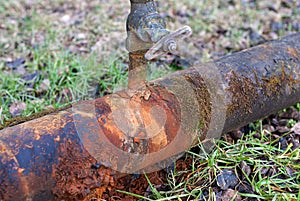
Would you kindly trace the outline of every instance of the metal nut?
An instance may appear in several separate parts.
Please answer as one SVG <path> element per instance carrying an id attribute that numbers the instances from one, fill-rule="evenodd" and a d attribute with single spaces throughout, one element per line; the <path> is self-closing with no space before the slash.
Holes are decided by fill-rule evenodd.
<path id="1" fill-rule="evenodd" d="M 170 52 L 172 53 L 177 50 L 177 44 L 175 40 L 174 39 L 170 39 L 168 40 L 167 40 L 164 42 L 163 49 L 165 52 Z"/>

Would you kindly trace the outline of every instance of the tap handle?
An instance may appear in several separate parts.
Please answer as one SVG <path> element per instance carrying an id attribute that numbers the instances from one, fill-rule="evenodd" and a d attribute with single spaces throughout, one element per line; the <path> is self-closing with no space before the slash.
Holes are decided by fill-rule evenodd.
<path id="1" fill-rule="evenodd" d="M 146 52 L 145 57 L 147 60 L 151 60 L 163 54 L 168 52 L 173 53 L 178 50 L 178 41 L 190 36 L 192 34 L 192 30 L 191 27 L 187 26 L 183 26 L 185 27 L 180 28 L 175 31 L 170 33 L 167 35 L 163 37 L 157 42 Z"/>

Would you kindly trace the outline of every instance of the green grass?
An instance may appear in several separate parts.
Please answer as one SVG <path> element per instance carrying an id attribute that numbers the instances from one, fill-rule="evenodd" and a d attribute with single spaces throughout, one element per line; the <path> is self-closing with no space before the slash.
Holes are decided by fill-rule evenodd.
<path id="1" fill-rule="evenodd" d="M 168 183 L 171 189 L 170 191 L 159 191 L 153 187 L 148 179 L 153 194 L 149 197 L 145 197 L 133 194 L 125 193 L 138 198 L 141 200 L 196 200 L 203 197 L 204 191 L 206 200 L 215 200 L 217 196 L 211 189 L 216 180 L 217 175 L 224 169 L 232 168 L 239 178 L 241 182 L 249 184 L 254 193 L 237 193 L 245 198 L 253 198 L 261 200 L 300 200 L 299 190 L 300 186 L 300 169 L 299 160 L 300 146 L 296 149 L 292 150 L 291 145 L 284 151 L 277 146 L 278 140 L 271 140 L 269 135 L 263 130 L 260 131 L 261 137 L 259 140 L 255 135 L 256 131 L 246 135 L 235 144 L 231 144 L 223 140 L 219 140 L 215 149 L 212 153 L 206 153 L 200 143 L 199 149 L 203 151 L 201 154 L 189 151 L 186 157 L 193 159 L 189 169 L 184 171 L 179 171 L 175 170 L 169 174 Z M 247 174 L 241 167 L 242 162 L 251 168 L 251 173 Z M 268 177 L 262 174 L 263 171 L 274 171 L 274 174 Z M 291 176 L 287 168 L 295 170 Z"/>
<path id="2" fill-rule="evenodd" d="M 3 19 L 0 35 L 0 100 L 1 106 L 0 123 L 10 118 L 9 108 L 12 103 L 19 102 L 25 102 L 27 106 L 22 115 L 27 116 L 51 105 L 57 108 L 73 101 L 91 98 L 96 86 L 99 85 L 100 95 L 124 88 L 127 82 L 126 73 L 128 64 L 127 53 L 124 48 L 125 30 L 125 20 L 129 7 L 129 2 L 117 0 L 112 3 L 99 3 L 95 0 L 88 0 L 86 4 L 79 0 L 68 2 L 58 0 L 52 1 L 34 1 L 30 2 L 24 1 L 9 0 L 0 5 L 0 18 Z M 182 26 L 182 21 L 191 26 L 194 32 L 193 41 L 199 34 L 203 43 L 220 29 L 227 29 L 226 33 L 221 38 L 216 40 L 215 47 L 204 47 L 198 61 L 208 61 L 213 51 L 220 51 L 228 52 L 235 51 L 249 47 L 250 43 L 247 30 L 249 23 L 259 34 L 263 33 L 264 26 L 270 22 L 272 17 L 270 10 L 260 10 L 250 6 L 225 6 L 227 1 L 194 1 L 168 1 L 160 4 L 160 11 L 165 12 L 171 8 L 187 15 L 187 17 L 175 16 L 167 19 L 169 29 L 173 30 Z M 32 88 L 28 88 L 21 75 L 17 75 L 16 72 L 6 67 L 6 61 L 16 59 L 21 57 L 26 58 L 26 73 L 31 74 L 38 70 L 39 75 Z M 172 72 L 174 68 L 167 66 L 159 67 L 155 64 L 150 64 L 151 71 L 149 79 L 153 79 Z M 295 22 L 299 18 L 297 9 L 292 8 L 293 12 L 282 15 L 282 17 L 291 17 Z M 50 82 L 49 90 L 40 94 L 40 86 L 45 79 Z M 191 47 L 189 54 L 199 54 L 196 49 Z M 288 32 L 281 30 L 279 36 Z M 85 36 L 78 39 L 78 35 Z M 67 90 L 69 94 L 62 94 Z"/>
<path id="3" fill-rule="evenodd" d="M 96 93 L 97 97 L 125 88 L 127 84 L 127 76 L 128 62 L 127 53 L 124 48 L 125 22 L 123 18 L 125 8 L 129 8 L 129 2 L 117 1 L 113 10 L 110 3 L 99 3 L 93 0 L 88 1 L 90 6 L 88 13 L 81 19 L 79 12 L 86 11 L 80 5 L 80 1 L 66 2 L 58 0 L 44 3 L 34 0 L 27 10 L 25 1 L 9 0 L 0 5 L 0 18 L 6 19 L 1 22 L 4 28 L 0 33 L 0 124 L 12 118 L 9 109 L 12 104 L 22 102 L 26 103 L 26 109 L 22 112 L 21 116 L 29 116 L 48 107 L 60 108 L 69 103 L 81 100 L 94 98 Z M 13 61 L 19 58 L 25 58 L 25 73 L 19 69 L 11 69 L 6 65 L 6 61 Z M 148 79 L 160 77 L 170 71 L 168 67 L 158 68 L 151 65 L 151 72 Z M 34 80 L 24 80 L 24 77 L 31 75 L 37 71 L 38 75 Z M 70 16 L 69 22 L 65 23 L 61 21 L 66 15 Z M 55 9 L 66 9 L 61 13 L 50 13 Z M 44 83 L 49 83 L 49 87 L 42 90 Z M 81 34 L 85 38 L 76 38 Z M 78 24 L 72 22 L 78 19 Z"/>
<path id="4" fill-rule="evenodd" d="M 9 107 L 12 103 L 21 102 L 25 102 L 27 106 L 26 110 L 24 110 L 23 115 L 27 116 L 42 110 L 47 106 L 51 105 L 58 108 L 68 103 L 84 99 L 89 99 L 93 98 L 93 94 L 97 84 L 100 86 L 100 91 L 99 96 L 103 95 L 104 90 L 108 89 L 113 90 L 122 84 L 125 86 L 125 82 L 127 81 L 127 73 L 124 69 L 124 65 L 118 60 L 112 58 L 100 64 L 95 61 L 95 56 L 91 55 L 87 58 L 80 57 L 71 55 L 65 52 L 52 52 L 44 49 L 34 51 L 33 62 L 28 63 L 28 69 L 30 69 L 31 73 L 38 72 L 38 75 L 36 79 L 31 81 L 26 81 L 20 76 L 16 75 L 12 72 L 8 71 L 0 71 L 0 92 L 1 96 L 0 100 L 1 104 L 1 110 L 2 114 L 5 114 L 3 121 L 10 118 L 9 111 Z M 49 85 L 46 90 L 41 89 L 44 81 L 48 79 Z M 34 83 L 34 87 L 29 87 L 30 83 Z M 39 66 L 41 63 L 43 67 Z"/>
<path id="5" fill-rule="evenodd" d="M 24 116 L 29 116 L 34 113 L 41 111 L 48 106 L 52 106 L 57 109 L 72 102 L 87 99 L 91 99 L 95 97 L 97 87 L 99 91 L 97 96 L 101 96 L 105 93 L 111 93 L 125 88 L 127 84 L 127 64 L 123 63 L 120 58 L 113 54 L 108 58 L 103 58 L 100 64 L 97 60 L 97 55 L 91 54 L 87 57 L 70 54 L 64 51 L 53 51 L 49 50 L 47 44 L 43 49 L 33 50 L 33 60 L 26 63 L 28 74 L 32 74 L 38 71 L 38 77 L 34 80 L 25 81 L 22 75 L 18 75 L 12 70 L 4 70 L 0 71 L 0 102 L 1 106 L 0 115 L 2 118 L 0 124 L 12 117 L 9 111 L 9 107 L 14 103 L 25 102 L 27 107 L 22 114 Z M 149 79 L 157 78 L 169 72 L 168 68 L 157 68 L 149 66 L 152 70 Z M 42 86 L 46 79 L 49 83 L 48 89 L 42 89 Z M 30 83 L 35 86 L 29 88 Z"/>
<path id="6" fill-rule="evenodd" d="M 300 104 L 299 102 L 296 106 L 297 110 L 300 111 Z"/>

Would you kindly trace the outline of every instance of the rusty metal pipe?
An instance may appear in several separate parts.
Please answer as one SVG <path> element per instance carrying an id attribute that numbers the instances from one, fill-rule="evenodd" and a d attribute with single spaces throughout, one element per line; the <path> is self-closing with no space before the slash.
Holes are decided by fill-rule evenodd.
<path id="1" fill-rule="evenodd" d="M 152 81 L 129 95 L 126 90 L 91 101 L 79 102 L 69 109 L 1 130 L 0 135 L 0 200 L 51 200 L 55 198 L 70 200 L 75 199 L 80 200 L 89 195 L 92 191 L 114 186 L 114 175 L 120 172 L 131 173 L 142 169 L 146 171 L 154 171 L 162 167 L 160 161 L 176 156 L 197 142 L 198 136 L 208 147 L 213 143 L 212 139 L 220 137 L 221 133 L 227 132 L 268 115 L 295 104 L 300 101 L 300 32 L 286 37 L 280 40 L 271 42 L 227 56 L 211 63 L 207 63 L 174 73 L 169 76 Z"/>

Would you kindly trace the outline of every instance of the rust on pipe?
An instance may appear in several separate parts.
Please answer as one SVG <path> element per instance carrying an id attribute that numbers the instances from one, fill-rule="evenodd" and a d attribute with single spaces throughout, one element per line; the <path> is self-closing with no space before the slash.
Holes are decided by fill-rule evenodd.
<path id="1" fill-rule="evenodd" d="M 139 86 L 143 85 L 145 81 L 146 79 L 147 81 L 148 67 L 148 62 L 144 57 L 145 51 L 141 51 L 137 52 L 133 52 L 129 53 L 129 62 L 128 81 L 128 88 L 133 89 L 133 90 L 139 88 Z"/>
<path id="2" fill-rule="evenodd" d="M 115 178 L 121 173 L 132 173 L 140 170 L 149 171 L 159 170 L 162 161 L 173 158 L 197 142 L 198 137 L 210 147 L 213 138 L 218 138 L 221 134 L 232 130 L 292 105 L 300 101 L 300 32 L 286 37 L 227 56 L 211 63 L 202 64 L 147 83 L 132 94 L 125 90 L 96 100 L 79 102 L 66 110 L 26 122 L 0 131 L 0 200 L 51 200 L 55 198 L 69 200 L 73 199 L 80 200 L 89 195 L 91 191 L 96 190 L 100 191 L 114 186 Z"/>

